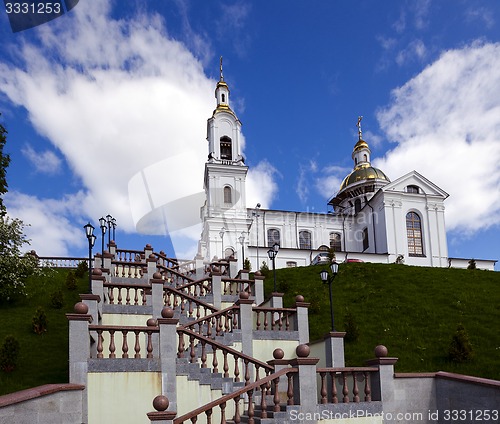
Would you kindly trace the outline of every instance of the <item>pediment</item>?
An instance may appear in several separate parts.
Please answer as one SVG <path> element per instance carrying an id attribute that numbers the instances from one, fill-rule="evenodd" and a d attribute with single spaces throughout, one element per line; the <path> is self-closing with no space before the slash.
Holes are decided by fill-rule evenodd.
<path id="1" fill-rule="evenodd" d="M 412 171 L 386 185 L 382 189 L 383 192 L 393 192 L 408 193 L 408 187 L 418 187 L 420 195 L 421 194 L 440 197 L 444 199 L 449 196 L 449 194 L 432 182 L 420 174 L 416 171 Z"/>

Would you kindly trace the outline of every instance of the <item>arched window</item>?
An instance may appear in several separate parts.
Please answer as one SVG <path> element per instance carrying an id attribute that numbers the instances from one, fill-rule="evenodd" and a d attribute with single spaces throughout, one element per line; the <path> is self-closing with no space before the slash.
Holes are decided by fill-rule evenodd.
<path id="1" fill-rule="evenodd" d="M 420 216 L 415 212 L 408 212 L 406 216 L 406 224 L 407 234 L 408 250 L 409 256 L 424 256 L 423 251 L 422 229 L 422 225 Z"/>
<path id="2" fill-rule="evenodd" d="M 223 160 L 232 160 L 232 140 L 228 136 L 224 136 L 220 138 L 220 158 Z"/>
<path id="3" fill-rule="evenodd" d="M 232 192 L 231 187 L 227 186 L 225 186 L 223 190 L 224 198 L 224 204 L 229 205 L 233 204 L 232 203 Z"/>
<path id="4" fill-rule="evenodd" d="M 406 192 L 409 193 L 416 193 L 416 194 L 420 193 L 419 187 L 415 185 L 410 185 L 406 187 Z"/>
<path id="5" fill-rule="evenodd" d="M 225 95 L 223 92 L 221 96 L 222 103 L 225 103 Z"/>
<path id="6" fill-rule="evenodd" d="M 301 249 L 305 249 L 310 250 L 311 248 L 311 232 L 304 230 L 300 231 L 299 232 L 299 248 Z"/>
<path id="7" fill-rule="evenodd" d="M 361 209 L 361 201 L 358 197 L 358 199 L 356 199 L 354 204 L 355 208 L 355 213 L 358 213 Z"/>
<path id="8" fill-rule="evenodd" d="M 333 233 L 330 233 L 330 248 L 333 249 L 334 252 L 338 252 L 341 251 L 341 234 L 335 232 L 331 232 Z"/>
<path id="9" fill-rule="evenodd" d="M 227 258 L 234 257 L 234 253 L 235 253 L 234 249 L 228 247 L 224 249 L 224 258 Z"/>
<path id="10" fill-rule="evenodd" d="M 363 252 L 366 251 L 369 247 L 369 243 L 368 228 L 365 227 L 363 230 L 362 236 L 363 248 Z"/>
<path id="11" fill-rule="evenodd" d="M 268 246 L 271 247 L 276 243 L 279 245 L 281 245 L 280 238 L 280 231 L 277 229 L 269 229 L 267 230 Z"/>

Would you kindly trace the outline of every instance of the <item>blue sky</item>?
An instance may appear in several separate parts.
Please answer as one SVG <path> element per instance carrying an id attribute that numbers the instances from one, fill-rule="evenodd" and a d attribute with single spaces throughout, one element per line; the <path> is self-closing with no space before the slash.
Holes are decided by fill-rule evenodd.
<path id="1" fill-rule="evenodd" d="M 214 90 L 219 68 L 219 56 L 224 56 L 224 76 L 230 87 L 232 106 L 243 124 L 246 163 L 250 166 L 248 204 L 260 203 L 274 209 L 326 212 L 326 200 L 337 192 L 342 179 L 352 168 L 351 152 L 356 139 L 357 116 L 363 115 L 363 134 L 372 151 L 372 162 L 393 179 L 415 169 L 451 195 L 445 203 L 450 257 L 500 258 L 500 3 L 492 1 L 300 1 L 134 1 L 82 0 L 70 13 L 36 28 L 12 34 L 5 12 L 0 15 L 0 119 L 9 131 L 7 149 L 13 159 L 8 171 L 9 192 L 6 201 L 9 213 L 32 225 L 27 230 L 34 249 L 42 255 L 86 255 L 86 240 L 81 226 L 109 213 L 117 218 L 117 244 L 124 248 L 140 248 L 147 243 L 178 256 L 193 254 L 200 228 L 177 228 L 170 242 L 161 223 L 151 222 L 137 229 L 136 223 L 150 208 L 137 178 L 149 175 L 149 192 L 165 203 L 203 190 L 202 165 L 207 155 L 206 122 L 215 106 Z"/>

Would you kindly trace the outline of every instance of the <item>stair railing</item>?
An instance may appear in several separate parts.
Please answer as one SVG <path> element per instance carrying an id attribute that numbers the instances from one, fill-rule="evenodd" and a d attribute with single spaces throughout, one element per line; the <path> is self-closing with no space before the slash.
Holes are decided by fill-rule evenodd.
<path id="1" fill-rule="evenodd" d="M 166 280 L 169 283 L 173 284 L 177 287 L 184 286 L 194 281 L 193 278 L 186 275 L 172 268 L 165 266 L 161 264 L 157 264 L 157 268 L 158 270 Z"/>
<path id="2" fill-rule="evenodd" d="M 200 299 L 173 287 L 164 286 L 163 291 L 164 301 L 164 305 L 169 307 L 174 310 L 180 310 L 180 314 L 188 317 L 189 318 L 194 318 L 198 321 L 211 314 L 218 311 L 215 307 L 201 300 Z"/>
<path id="3" fill-rule="evenodd" d="M 144 251 L 138 250 L 120 249 L 116 249 L 115 258 L 113 258 L 117 261 L 122 262 L 143 262 L 144 260 Z"/>
<path id="4" fill-rule="evenodd" d="M 223 378 L 229 378 L 229 372 L 230 366 L 228 357 L 232 356 L 234 360 L 232 371 L 233 376 L 231 378 L 236 382 L 241 382 L 240 371 L 240 362 L 244 364 L 243 375 L 243 380 L 247 386 L 250 382 L 250 364 L 255 368 L 255 380 L 259 379 L 259 373 L 261 369 L 267 374 L 273 373 L 273 367 L 250 356 L 249 356 L 207 337 L 201 335 L 187 328 L 181 326 L 177 328 L 178 340 L 178 358 L 185 358 L 187 355 L 190 363 L 200 363 L 201 368 L 207 368 L 211 367 L 213 373 L 219 373 L 219 360 L 216 353 L 220 351 L 222 355 L 222 364 Z M 207 346 L 211 346 L 213 356 L 211 365 L 207 364 L 207 359 L 209 352 L 207 352 Z M 197 346 L 201 345 L 201 352 L 197 354 Z M 184 339 L 186 335 L 188 339 L 188 345 Z"/>
<path id="5" fill-rule="evenodd" d="M 256 281 L 245 279 L 247 280 L 225 277 L 227 276 L 223 276 L 221 280 L 223 285 L 222 294 L 225 295 L 239 295 L 241 292 L 246 291 L 251 295 L 255 295 L 254 285 Z"/>
<path id="6" fill-rule="evenodd" d="M 152 288 L 149 284 L 134 284 L 134 285 L 123 283 L 103 282 L 104 294 L 104 303 L 112 305 L 116 304 L 119 305 L 138 305 L 143 306 L 147 304 L 146 291 Z"/>
<path id="7" fill-rule="evenodd" d="M 293 308 L 275 308 L 263 307 L 257 306 L 259 307 L 253 307 L 253 311 L 256 316 L 254 320 L 255 324 L 255 330 L 274 331 L 293 331 L 293 316 L 298 312 Z"/>
<path id="8" fill-rule="evenodd" d="M 232 333 L 234 329 L 237 329 L 239 324 L 239 306 L 233 305 L 227 308 L 202 317 L 191 323 L 184 325 L 184 327 L 201 335 L 209 338 L 213 338 L 216 336 L 223 336 L 224 333 Z"/>
<path id="9" fill-rule="evenodd" d="M 226 423 L 227 418 L 225 412 L 227 406 L 230 402 L 234 402 L 234 415 L 232 418 L 236 424 L 241 422 L 242 410 L 241 412 L 240 401 L 244 405 L 242 401 L 246 395 L 248 402 L 246 414 L 249 423 L 254 423 L 254 419 L 256 410 L 256 406 L 260 406 L 260 418 L 264 419 L 268 417 L 268 408 L 266 396 L 262 394 L 259 405 L 255 402 L 254 392 L 259 391 L 265 394 L 270 385 L 273 396 L 273 402 L 272 409 L 275 413 L 280 411 L 279 383 L 281 375 L 288 375 L 287 402 L 288 406 L 294 404 L 293 396 L 292 375 L 298 372 L 297 368 L 284 368 L 275 373 L 270 374 L 265 377 L 247 385 L 246 386 L 181 416 L 173 420 L 173 424 L 181 424 L 188 420 L 192 423 L 196 423 L 200 415 L 205 413 L 207 423 L 211 423 L 211 419 L 214 409 L 220 407 L 220 423 Z"/>
<path id="10" fill-rule="evenodd" d="M 360 384 L 364 394 L 364 402 L 371 402 L 371 374 L 378 372 L 378 368 L 364 367 L 344 367 L 342 368 L 317 368 L 316 372 L 320 377 L 319 387 L 320 401 L 321 404 L 333 403 L 334 404 L 339 403 L 339 399 L 344 403 L 352 402 L 357 403 L 361 402 L 360 393 Z"/>

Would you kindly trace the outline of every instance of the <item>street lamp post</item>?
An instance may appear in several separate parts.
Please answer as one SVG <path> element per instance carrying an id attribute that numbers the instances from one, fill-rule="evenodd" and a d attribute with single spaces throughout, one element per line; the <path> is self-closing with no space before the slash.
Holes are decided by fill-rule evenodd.
<path id="1" fill-rule="evenodd" d="M 115 235 L 115 230 L 117 225 L 116 223 L 116 219 L 114 218 L 112 218 L 111 222 L 113 233 L 112 240 L 116 242 Z"/>
<path id="2" fill-rule="evenodd" d="M 110 244 L 111 238 L 111 229 L 113 217 L 109 214 L 106 217 L 107 222 L 108 238 L 108 245 Z"/>
<path id="3" fill-rule="evenodd" d="M 336 276 L 337 276 L 338 272 L 339 265 L 334 260 L 330 266 L 331 272 L 331 276 L 326 269 L 320 272 L 320 277 L 323 283 L 329 285 L 330 312 L 331 314 L 331 326 L 332 332 L 335 332 L 334 321 L 333 301 L 332 298 L 332 283 Z"/>
<path id="4" fill-rule="evenodd" d="M 222 227 L 219 233 L 219 234 L 221 238 L 222 250 L 222 254 L 221 259 L 224 259 L 224 241 L 223 243 L 224 235 L 226 230 L 225 227 Z"/>
<path id="5" fill-rule="evenodd" d="M 89 265 L 88 263 L 89 281 L 89 293 L 93 292 L 92 291 L 92 276 L 91 278 L 92 272 L 92 249 L 94 245 L 96 238 L 97 237 L 93 234 L 94 228 L 89 221 L 89 223 L 84 226 L 85 231 L 88 242 L 89 250 L 88 257 Z"/>
<path id="6" fill-rule="evenodd" d="M 244 248 L 245 234 L 243 231 L 238 239 L 242 247 L 242 269 L 244 269 L 244 260 L 245 262 Z"/>
<path id="7" fill-rule="evenodd" d="M 260 203 L 257 203 L 256 207 L 252 212 L 253 217 L 255 218 L 256 224 L 256 230 L 257 250 L 256 254 L 257 258 L 257 267 L 256 271 L 260 270 L 259 257 L 259 230 L 258 219 L 260 216 L 259 212 L 261 205 Z"/>
<path id="8" fill-rule="evenodd" d="M 104 238 L 106 231 L 107 227 L 106 220 L 103 216 L 99 220 L 101 231 L 102 237 L 102 241 L 101 260 L 101 268 L 104 268 L 104 242 L 105 244 Z"/>
<path id="9" fill-rule="evenodd" d="M 272 261 L 273 266 L 274 282 L 274 292 L 276 292 L 276 272 L 275 259 L 278 253 L 279 249 L 279 245 L 280 244 L 276 243 L 267 251 L 269 257 Z"/>

